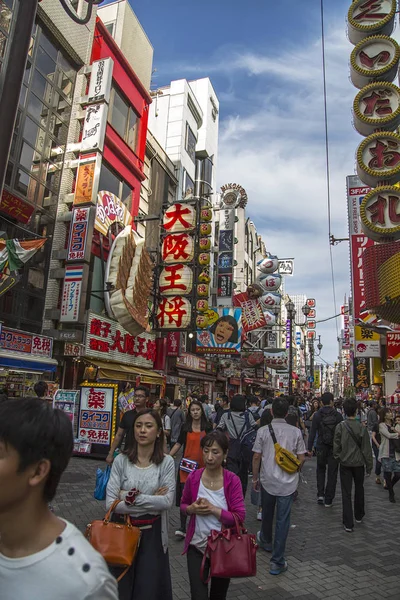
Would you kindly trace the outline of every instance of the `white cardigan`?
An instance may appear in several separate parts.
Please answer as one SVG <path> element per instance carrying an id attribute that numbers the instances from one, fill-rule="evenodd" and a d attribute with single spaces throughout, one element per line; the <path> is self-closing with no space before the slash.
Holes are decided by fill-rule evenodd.
<path id="1" fill-rule="evenodd" d="M 380 462 L 382 458 L 389 458 L 389 443 L 390 439 L 396 439 L 399 437 L 397 432 L 393 433 L 389 432 L 386 423 L 379 423 L 379 432 L 381 436 L 381 441 L 379 449 L 378 459 Z M 396 460 L 400 460 L 400 454 L 396 451 L 395 456 Z"/>

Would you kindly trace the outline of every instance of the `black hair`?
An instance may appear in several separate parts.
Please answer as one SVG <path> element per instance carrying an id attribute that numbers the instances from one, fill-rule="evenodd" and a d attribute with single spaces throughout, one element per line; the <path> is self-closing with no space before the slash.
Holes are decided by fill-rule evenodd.
<path id="1" fill-rule="evenodd" d="M 385 418 L 387 413 L 391 412 L 389 408 L 385 407 L 384 407 L 380 409 L 379 414 L 379 423 L 383 423 L 385 422 Z"/>
<path id="2" fill-rule="evenodd" d="M 159 398 L 158 400 L 160 404 L 160 416 L 163 417 L 167 414 L 168 404 L 167 399 L 163 398 Z"/>
<path id="3" fill-rule="evenodd" d="M 220 393 L 219 398 L 221 401 L 221 402 L 225 403 L 229 403 L 229 397 L 225 394 L 221 394 Z"/>
<path id="4" fill-rule="evenodd" d="M 330 405 L 334 400 L 334 397 L 332 393 L 330 392 L 326 392 L 321 395 L 321 400 L 323 405 L 326 406 Z"/>
<path id="5" fill-rule="evenodd" d="M 272 414 L 270 408 L 265 408 L 261 416 L 260 423 L 260 427 L 262 427 L 268 425 L 272 422 Z"/>
<path id="6" fill-rule="evenodd" d="M 29 467 L 45 459 L 50 462 L 50 470 L 44 485 L 43 498 L 46 503 L 51 501 L 54 497 L 62 474 L 67 466 L 73 451 L 73 434 L 71 422 L 64 411 L 53 409 L 51 405 L 38 398 L 22 398 L 17 400 L 0 403 L 0 441 L 16 450 L 19 456 L 19 462 L 18 473 L 22 473 Z"/>
<path id="7" fill-rule="evenodd" d="M 296 415 L 294 414 L 287 414 L 285 419 L 288 424 L 292 426 L 297 427 L 298 425 L 298 419 Z"/>
<path id="8" fill-rule="evenodd" d="M 173 402 L 174 406 L 176 407 L 180 407 L 182 403 L 182 400 L 180 399 L 175 399 Z"/>
<path id="9" fill-rule="evenodd" d="M 344 401 L 343 405 L 343 409 L 346 416 L 351 417 L 355 415 L 357 410 L 357 403 L 355 399 L 353 398 L 349 398 Z"/>
<path id="10" fill-rule="evenodd" d="M 217 326 L 220 322 L 226 322 L 230 324 L 233 328 L 232 334 L 231 335 L 228 341 L 228 343 L 237 343 L 239 339 L 239 332 L 238 325 L 236 320 L 233 316 L 229 315 L 226 315 L 221 317 L 214 323 L 210 329 L 210 332 L 214 334 Z"/>
<path id="11" fill-rule="evenodd" d="M 289 405 L 297 407 L 297 400 L 295 396 L 294 395 L 291 395 L 287 396 L 283 396 L 289 403 Z"/>
<path id="12" fill-rule="evenodd" d="M 149 398 L 149 389 L 147 387 L 139 385 L 139 386 L 136 387 L 134 391 L 143 391 L 145 394 L 147 399 L 148 396 Z"/>
<path id="13" fill-rule="evenodd" d="M 289 408 L 289 401 L 285 398 L 275 398 L 272 403 L 272 409 L 273 417 L 276 418 L 285 418 L 288 412 Z"/>
<path id="14" fill-rule="evenodd" d="M 244 412 L 246 409 L 246 397 L 240 394 L 235 394 L 231 400 L 230 405 L 230 410 L 233 412 Z"/>
<path id="15" fill-rule="evenodd" d="M 186 419 L 185 427 L 188 432 L 192 432 L 192 428 L 193 420 L 191 413 L 191 407 L 195 405 L 201 409 L 201 413 L 200 430 L 203 431 L 210 431 L 210 423 L 206 417 L 202 403 L 198 400 L 193 400 L 190 404 L 188 409 L 188 413 Z"/>
<path id="16" fill-rule="evenodd" d="M 36 395 L 40 398 L 41 398 L 45 397 L 48 391 L 48 384 L 44 381 L 38 381 L 34 386 L 34 391 Z"/>
<path id="17" fill-rule="evenodd" d="M 206 402 L 204 401 L 209 400 L 209 396 L 206 394 L 202 394 L 200 397 L 200 401 L 202 402 Z"/>
<path id="18" fill-rule="evenodd" d="M 131 463 L 135 464 L 137 460 L 138 450 L 138 445 L 134 434 L 136 421 L 140 417 L 144 415 L 150 415 L 155 421 L 159 431 L 159 435 L 155 440 L 153 452 L 150 460 L 154 465 L 160 465 L 164 458 L 164 435 L 161 417 L 158 412 L 150 408 L 145 408 L 145 409 L 138 411 L 133 420 L 132 431 L 133 435 L 130 436 L 129 445 L 123 452 L 128 458 Z"/>
<path id="19" fill-rule="evenodd" d="M 258 397 L 254 395 L 248 395 L 247 398 L 248 405 L 253 404 L 257 404 L 258 406 L 259 402 L 260 402 Z"/>
<path id="20" fill-rule="evenodd" d="M 221 431 L 215 430 L 206 435 L 201 439 L 200 444 L 201 448 L 204 449 L 204 447 L 211 447 L 214 442 L 218 444 L 225 455 L 228 451 L 229 445 L 229 441 L 227 435 Z"/>

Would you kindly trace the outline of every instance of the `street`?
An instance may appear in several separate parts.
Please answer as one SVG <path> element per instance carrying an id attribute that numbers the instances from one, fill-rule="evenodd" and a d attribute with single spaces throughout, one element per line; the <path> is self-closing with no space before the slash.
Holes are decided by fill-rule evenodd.
<path id="1" fill-rule="evenodd" d="M 400 585 L 398 575 L 398 554 L 400 547 L 400 486 L 398 490 L 398 504 L 389 504 L 387 491 L 375 483 L 375 476 L 366 480 L 366 515 L 364 524 L 356 525 L 353 534 L 344 532 L 341 522 L 341 503 L 339 482 L 333 508 L 329 509 L 316 504 L 315 467 L 315 458 L 305 462 L 304 473 L 307 483 L 300 483 L 299 496 L 292 510 L 292 524 L 288 540 L 286 555 L 289 566 L 288 572 L 277 577 L 268 574 L 269 553 L 258 551 L 258 572 L 256 577 L 244 580 L 232 580 L 227 599 L 247 600 L 261 598 L 271 600 L 281 600 L 290 598 L 344 600 L 358 597 L 364 600 L 377 600 L 381 598 L 400 599 Z M 59 487 L 58 493 L 53 505 L 56 513 L 72 522 L 83 531 L 90 521 L 104 516 L 104 502 L 95 501 L 93 494 L 97 466 L 104 468 L 106 463 L 78 457 L 72 459 Z M 189 588 L 185 556 L 182 556 L 183 542 L 175 540 L 174 532 L 179 522 L 179 510 L 174 507 L 171 512 L 170 523 L 170 560 L 175 600 L 189 599 Z M 260 528 L 256 518 L 256 510 L 248 500 L 246 525 L 250 531 L 255 532 Z"/>

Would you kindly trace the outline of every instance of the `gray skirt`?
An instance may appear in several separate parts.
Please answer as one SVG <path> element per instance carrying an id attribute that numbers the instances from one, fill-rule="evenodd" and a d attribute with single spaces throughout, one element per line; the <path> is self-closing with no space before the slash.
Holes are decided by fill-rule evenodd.
<path id="1" fill-rule="evenodd" d="M 393 473 L 400 472 L 400 461 L 398 461 L 394 458 L 382 458 L 381 460 L 382 468 L 384 472 L 389 472 Z"/>

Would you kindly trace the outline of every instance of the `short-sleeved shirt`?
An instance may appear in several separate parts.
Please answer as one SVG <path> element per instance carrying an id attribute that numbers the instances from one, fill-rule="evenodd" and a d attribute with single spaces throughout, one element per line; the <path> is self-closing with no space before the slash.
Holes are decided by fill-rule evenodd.
<path id="1" fill-rule="evenodd" d="M 125 412 L 122 418 L 119 427 L 125 430 L 125 433 L 123 442 L 126 447 L 132 443 L 134 438 L 133 429 L 133 423 L 137 413 L 136 409 L 132 409 L 134 410 L 129 410 Z"/>
<path id="2" fill-rule="evenodd" d="M 260 475 L 260 481 L 263 488 L 270 494 L 276 496 L 288 496 L 295 492 L 298 484 L 299 477 L 298 473 L 290 474 L 279 467 L 275 460 L 275 453 L 274 444 L 268 426 L 264 426 L 259 429 L 257 433 L 257 437 L 252 451 L 262 455 Z M 286 423 L 285 419 L 272 419 L 272 426 L 278 443 L 283 447 L 296 455 L 307 453 L 302 435 L 299 429 Z"/>
<path id="3" fill-rule="evenodd" d="M 246 427 L 245 428 L 246 422 L 245 413 L 227 411 L 227 412 L 223 414 L 221 418 L 217 428 L 228 432 L 229 436 L 234 439 L 237 437 L 236 432 L 240 436 L 241 432 L 245 433 Z M 248 413 L 248 428 L 254 428 L 256 425 L 256 423 L 252 413 Z"/>

